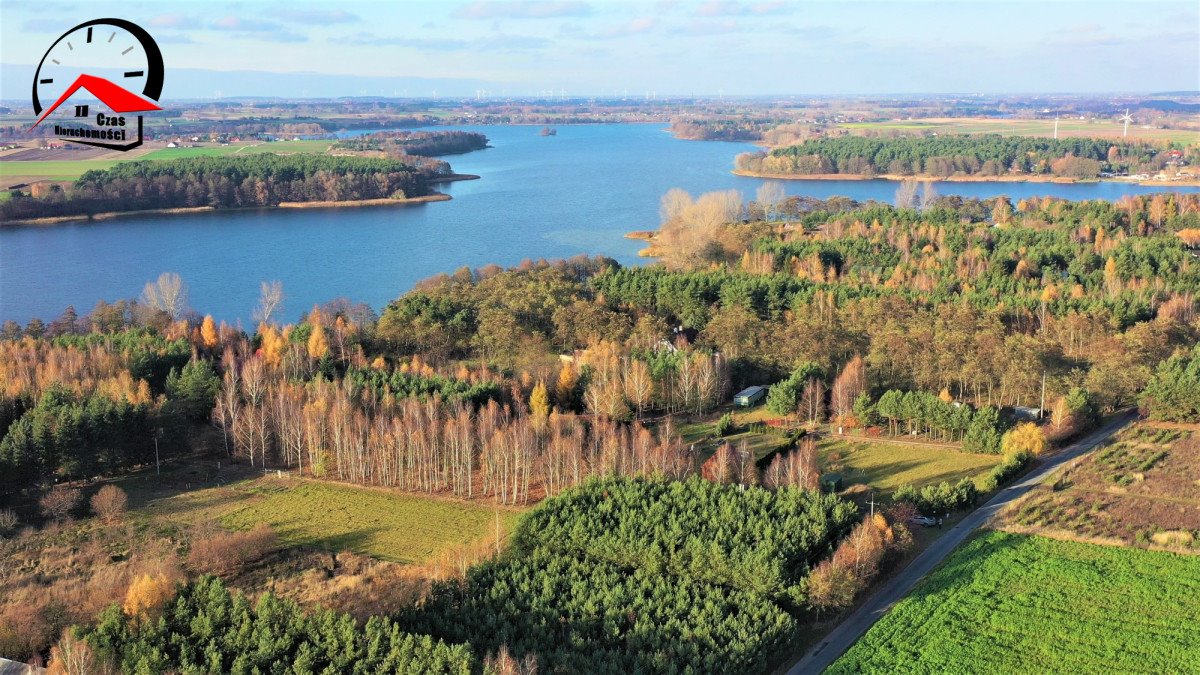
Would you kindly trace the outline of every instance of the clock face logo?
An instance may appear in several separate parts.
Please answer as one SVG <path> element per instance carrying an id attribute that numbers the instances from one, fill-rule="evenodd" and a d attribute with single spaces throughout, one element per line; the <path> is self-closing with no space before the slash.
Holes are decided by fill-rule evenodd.
<path id="1" fill-rule="evenodd" d="M 163 62 L 161 52 L 153 38 L 139 26 L 124 19 L 106 18 L 82 23 L 67 31 L 52 44 L 42 58 L 35 73 L 32 88 L 33 112 L 39 115 L 34 128 L 74 97 L 79 99 L 62 109 L 74 112 L 73 125 L 62 123 L 54 125 L 55 136 L 72 142 L 123 151 L 140 146 L 142 141 L 143 117 L 139 113 L 162 109 L 157 104 L 163 85 Z M 92 100 L 100 101 L 98 105 L 91 105 Z"/>

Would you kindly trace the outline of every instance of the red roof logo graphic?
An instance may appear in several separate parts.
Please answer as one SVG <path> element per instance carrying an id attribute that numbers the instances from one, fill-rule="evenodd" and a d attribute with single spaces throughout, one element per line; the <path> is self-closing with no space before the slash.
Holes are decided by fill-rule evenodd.
<path id="1" fill-rule="evenodd" d="M 156 110 L 162 109 L 153 102 L 129 91 L 106 79 L 85 74 L 81 74 L 55 102 L 45 110 L 31 128 L 35 127 L 79 89 L 83 88 L 116 113 L 129 113 Z"/>

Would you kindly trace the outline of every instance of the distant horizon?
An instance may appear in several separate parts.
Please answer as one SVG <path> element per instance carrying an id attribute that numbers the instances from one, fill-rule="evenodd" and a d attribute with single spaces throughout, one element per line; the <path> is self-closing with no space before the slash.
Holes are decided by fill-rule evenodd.
<path id="1" fill-rule="evenodd" d="M 287 5 L 267 1 L 230 4 L 193 0 L 169 4 L 133 3 L 122 6 L 120 15 L 144 26 L 161 46 L 168 73 L 162 99 L 395 97 L 400 98 L 525 97 L 560 93 L 570 97 L 685 97 L 933 95 L 960 92 L 964 95 L 1141 93 L 1190 91 L 1200 79 L 1200 9 L 1193 2 L 1022 2 L 1018 12 L 1009 3 L 983 2 L 655 2 L 513 1 L 381 4 L 348 1 L 333 9 L 309 2 Z M 19 101 L 36 63 L 52 41 L 69 28 L 107 12 L 86 4 L 13 0 L 1 5 L 0 98 Z"/>
<path id="2" fill-rule="evenodd" d="M 1182 90 L 1085 90 L 925 91 L 794 92 L 722 93 L 716 91 L 698 92 L 651 92 L 650 101 L 665 101 L 687 99 L 714 100 L 759 100 L 767 98 L 787 98 L 848 99 L 881 97 L 902 98 L 955 97 L 978 98 L 1058 96 L 1065 97 L 1200 97 L 1200 89 Z M 510 100 L 565 101 L 595 100 L 614 101 L 647 101 L 647 92 L 584 91 L 564 94 L 534 91 L 478 94 L 472 92 L 428 94 L 350 93 L 314 95 L 230 93 L 218 97 L 211 95 L 171 96 L 170 100 L 180 102 L 230 101 L 245 100 L 322 101 L 341 99 L 380 100 L 463 100 L 496 101 Z M 29 101 L 25 90 L 37 64 L 20 64 L 0 63 L 0 102 L 13 103 Z M 192 69 L 174 69 L 175 76 L 199 73 L 216 76 L 227 74 L 274 77 L 281 76 L 306 77 L 351 77 L 343 74 L 300 71 L 282 72 L 240 69 L 230 70 Z M 419 77 L 394 76 L 396 80 L 423 80 Z M 28 71 L 28 77 L 19 77 L 24 73 L 12 73 L 18 69 Z M 22 91 L 18 96 L 9 96 L 9 90 Z M 442 78 L 441 82 L 456 83 L 452 78 Z"/>

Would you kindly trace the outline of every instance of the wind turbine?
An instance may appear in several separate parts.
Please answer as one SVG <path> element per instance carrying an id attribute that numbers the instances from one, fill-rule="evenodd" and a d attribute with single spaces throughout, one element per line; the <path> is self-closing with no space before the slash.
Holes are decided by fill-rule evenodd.
<path id="1" fill-rule="evenodd" d="M 1056 115 L 1054 127 L 1054 132 L 1053 137 L 1056 141 L 1058 138 L 1058 133 L 1059 117 L 1060 116 Z"/>
<path id="2" fill-rule="evenodd" d="M 1128 127 L 1132 119 L 1129 113 L 1129 110 L 1127 109 L 1124 115 L 1120 119 L 1123 121 L 1124 125 L 1123 137 L 1127 137 L 1128 131 Z"/>

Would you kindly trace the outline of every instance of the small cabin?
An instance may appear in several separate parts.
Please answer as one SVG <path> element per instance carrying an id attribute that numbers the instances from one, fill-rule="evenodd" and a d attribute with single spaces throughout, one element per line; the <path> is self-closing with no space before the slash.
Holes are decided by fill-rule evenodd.
<path id="1" fill-rule="evenodd" d="M 1043 411 L 1039 408 L 1020 406 L 1013 406 L 1012 410 L 1014 418 L 1020 421 L 1036 421 L 1041 419 Z"/>
<path id="2" fill-rule="evenodd" d="M 763 386 L 751 386 L 737 393 L 734 398 L 734 404 L 739 407 L 750 407 L 755 405 L 762 401 L 765 397 L 767 392 L 767 388 Z"/>

